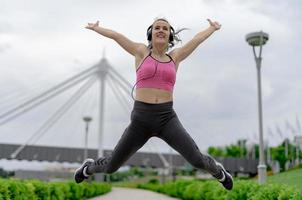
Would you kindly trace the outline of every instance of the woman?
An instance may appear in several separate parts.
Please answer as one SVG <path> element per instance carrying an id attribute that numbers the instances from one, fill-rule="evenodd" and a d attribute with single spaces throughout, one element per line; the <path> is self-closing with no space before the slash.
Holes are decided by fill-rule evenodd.
<path id="1" fill-rule="evenodd" d="M 149 45 L 133 42 L 121 34 L 116 32 L 99 26 L 99 20 L 95 23 L 88 23 L 86 28 L 94 31 L 117 42 L 121 47 L 134 56 L 137 76 L 135 101 L 133 110 L 131 114 L 131 122 L 124 132 L 121 138 L 110 157 L 100 158 L 97 160 L 89 159 L 85 160 L 81 167 L 76 170 L 75 175 L 75 180 L 78 184 L 94 173 L 113 173 L 131 156 L 148 141 L 150 137 L 155 136 L 161 138 L 182 155 L 190 164 L 196 168 L 206 170 L 214 177 L 219 180 L 226 189 L 231 190 L 233 186 L 232 176 L 225 170 L 221 164 L 216 162 L 212 157 L 202 154 L 193 140 L 183 127 L 180 122 L 173 108 L 173 89 L 176 78 L 176 73 L 180 63 L 192 53 L 196 48 L 200 44 L 213 33 L 220 29 L 221 25 L 217 22 L 208 21 L 210 26 L 205 30 L 198 33 L 187 43 L 180 48 L 176 48 L 167 54 L 168 49 L 173 46 L 177 36 L 173 28 L 166 19 L 161 18 L 155 20 L 151 26 L 147 29 L 147 37 Z"/>

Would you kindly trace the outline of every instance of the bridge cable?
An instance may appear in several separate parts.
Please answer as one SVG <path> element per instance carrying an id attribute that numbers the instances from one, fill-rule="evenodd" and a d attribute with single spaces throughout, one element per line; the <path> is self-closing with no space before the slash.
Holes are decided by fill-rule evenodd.
<path id="1" fill-rule="evenodd" d="M 90 70 L 91 72 L 87 74 L 79 76 L 76 76 L 76 78 L 81 77 L 77 80 L 78 79 L 70 79 L 54 87 L 49 90 L 26 102 L 16 107 L 15 108 L 0 115 L 0 119 L 7 118 L 0 122 L 0 126 L 10 121 L 32 109 L 36 107 L 42 103 L 52 98 L 65 91 L 71 87 L 75 85 L 84 80 L 95 73 L 95 72 Z M 53 95 L 49 93 L 54 92 Z M 26 109 L 26 106 L 30 106 L 28 107 Z M 8 116 L 11 115 L 13 116 Z"/>
<path id="2" fill-rule="evenodd" d="M 36 141 L 37 141 L 53 126 L 74 103 L 79 100 L 79 99 L 87 90 L 97 79 L 97 76 L 94 76 L 86 82 L 79 90 L 75 92 L 71 98 L 62 106 L 61 106 L 55 114 L 45 123 L 35 133 L 21 146 L 11 154 L 11 158 L 16 158 L 16 157 L 32 140 L 34 145 Z M 35 138 L 36 136 L 36 140 Z"/>

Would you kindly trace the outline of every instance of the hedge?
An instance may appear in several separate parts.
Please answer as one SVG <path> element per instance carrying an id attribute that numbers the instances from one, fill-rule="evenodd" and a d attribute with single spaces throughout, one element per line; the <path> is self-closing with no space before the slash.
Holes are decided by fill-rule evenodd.
<path id="1" fill-rule="evenodd" d="M 73 182 L 45 182 L 34 180 L 24 180 L 4 179 L 0 179 L 0 200 L 80 200 L 93 197 L 104 194 L 111 191 L 111 185 L 104 183 L 94 183 L 96 182 L 89 183 L 85 183 L 77 184 Z"/>
<path id="2" fill-rule="evenodd" d="M 166 184 L 153 183 L 139 184 L 138 188 L 146 189 L 162 193 L 174 197 L 179 198 L 183 200 L 246 200 L 244 199 L 253 200 L 302 200 L 302 194 L 297 188 L 285 185 L 275 184 L 267 184 L 259 185 L 257 182 L 249 180 L 235 180 L 233 190 L 229 191 L 224 189 L 221 184 L 216 181 L 200 181 L 196 180 L 192 181 L 184 180 L 178 180 L 178 181 L 166 183 Z"/>

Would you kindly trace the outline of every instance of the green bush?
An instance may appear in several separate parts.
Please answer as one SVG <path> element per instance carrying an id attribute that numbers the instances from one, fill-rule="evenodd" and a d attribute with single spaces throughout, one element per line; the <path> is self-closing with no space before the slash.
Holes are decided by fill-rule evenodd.
<path id="1" fill-rule="evenodd" d="M 109 184 L 101 183 L 87 183 L 77 184 L 73 182 L 50 182 L 48 183 L 35 180 L 23 181 L 19 180 L 5 179 L 0 179 L 0 200 L 76 200 L 88 198 L 103 194 L 111 191 L 111 187 Z"/>
<path id="2" fill-rule="evenodd" d="M 68 184 L 62 182 L 58 183 L 54 182 L 55 183 L 48 183 L 49 188 L 50 192 L 50 199 L 53 200 L 61 200 L 70 199 L 70 188 Z"/>
<path id="3" fill-rule="evenodd" d="M 217 187 L 217 183 L 212 181 L 203 182 L 199 181 L 191 181 L 191 184 L 188 184 L 183 193 L 181 198 L 183 199 L 190 200 L 194 200 L 213 199 L 222 199 L 221 197 L 223 196 L 222 193 L 226 192 L 220 188 L 222 187 Z"/>
<path id="4" fill-rule="evenodd" d="M 276 200 L 274 199 L 283 200 L 302 200 L 302 194 L 296 188 L 285 186 L 287 185 L 271 184 L 267 184 L 258 188 L 258 190 L 255 190 L 248 195 L 249 199 L 254 200 L 262 199 L 265 200 Z"/>
<path id="5" fill-rule="evenodd" d="M 302 193 L 296 188 L 285 185 L 275 184 L 269 184 L 259 185 L 256 181 L 239 180 L 235 180 L 233 190 L 229 191 L 224 189 L 219 182 L 215 181 L 189 181 L 179 180 L 175 182 L 170 182 L 162 185 L 149 183 L 145 184 L 140 184 L 139 188 L 151 190 L 162 193 L 185 200 L 243 200 L 247 199 L 252 200 L 302 200 Z"/>
<path id="6" fill-rule="evenodd" d="M 2 179 L 0 179 L 0 200 L 9 200 L 10 198 L 9 184 L 5 181 Z"/>
<path id="7" fill-rule="evenodd" d="M 188 186 L 192 183 L 192 181 L 184 180 L 180 180 L 175 182 L 177 190 L 176 192 L 177 196 L 183 198 L 184 191 L 185 191 Z"/>
<path id="8" fill-rule="evenodd" d="M 170 196 L 174 197 L 178 197 L 176 184 L 175 182 L 172 182 L 165 184 L 165 186 L 160 189 L 162 189 L 161 192 L 169 195 Z"/>
<path id="9" fill-rule="evenodd" d="M 50 188 L 46 185 L 48 184 L 45 184 L 39 181 L 31 180 L 33 181 L 27 181 L 30 183 L 34 186 L 34 192 L 35 194 L 39 200 L 50 200 Z"/>
<path id="10" fill-rule="evenodd" d="M 22 181 L 14 181 L 12 180 L 8 182 L 9 184 L 8 188 L 9 190 L 10 195 L 10 199 L 19 200 L 25 200 L 23 199 L 33 200 L 37 199 L 37 198 L 34 193 L 34 190 L 33 185 L 29 186 L 29 184 L 27 184 Z"/>
<path id="11" fill-rule="evenodd" d="M 226 193 L 226 198 L 227 200 L 240 199 L 248 199 L 249 195 L 255 191 L 256 191 L 259 189 L 260 185 L 253 181 L 248 181 L 238 180 L 237 182 L 236 180 L 234 187 L 231 191 Z"/>
<path id="12" fill-rule="evenodd" d="M 194 200 L 199 198 L 199 191 L 201 187 L 202 189 L 202 182 L 193 182 L 187 186 L 184 191 L 182 195 L 182 198 L 188 200 Z"/>
<path id="13" fill-rule="evenodd" d="M 71 195 L 70 199 L 81 199 L 84 195 L 84 187 L 83 187 L 80 185 L 73 182 L 69 182 L 70 190 Z"/>
<path id="14" fill-rule="evenodd" d="M 149 183 L 154 184 L 159 184 L 160 183 L 158 179 L 151 179 L 147 182 Z"/>
<path id="15" fill-rule="evenodd" d="M 163 187 L 161 184 L 157 183 L 149 183 L 145 184 L 139 184 L 138 183 L 137 188 L 150 190 L 152 191 L 159 192 L 163 193 L 162 187 Z"/>

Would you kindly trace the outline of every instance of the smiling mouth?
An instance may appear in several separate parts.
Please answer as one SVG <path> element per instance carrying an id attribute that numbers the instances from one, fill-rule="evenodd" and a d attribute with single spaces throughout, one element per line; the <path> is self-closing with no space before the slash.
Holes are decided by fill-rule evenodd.
<path id="1" fill-rule="evenodd" d="M 165 38 L 165 36 L 163 35 L 157 35 L 158 38 Z"/>

